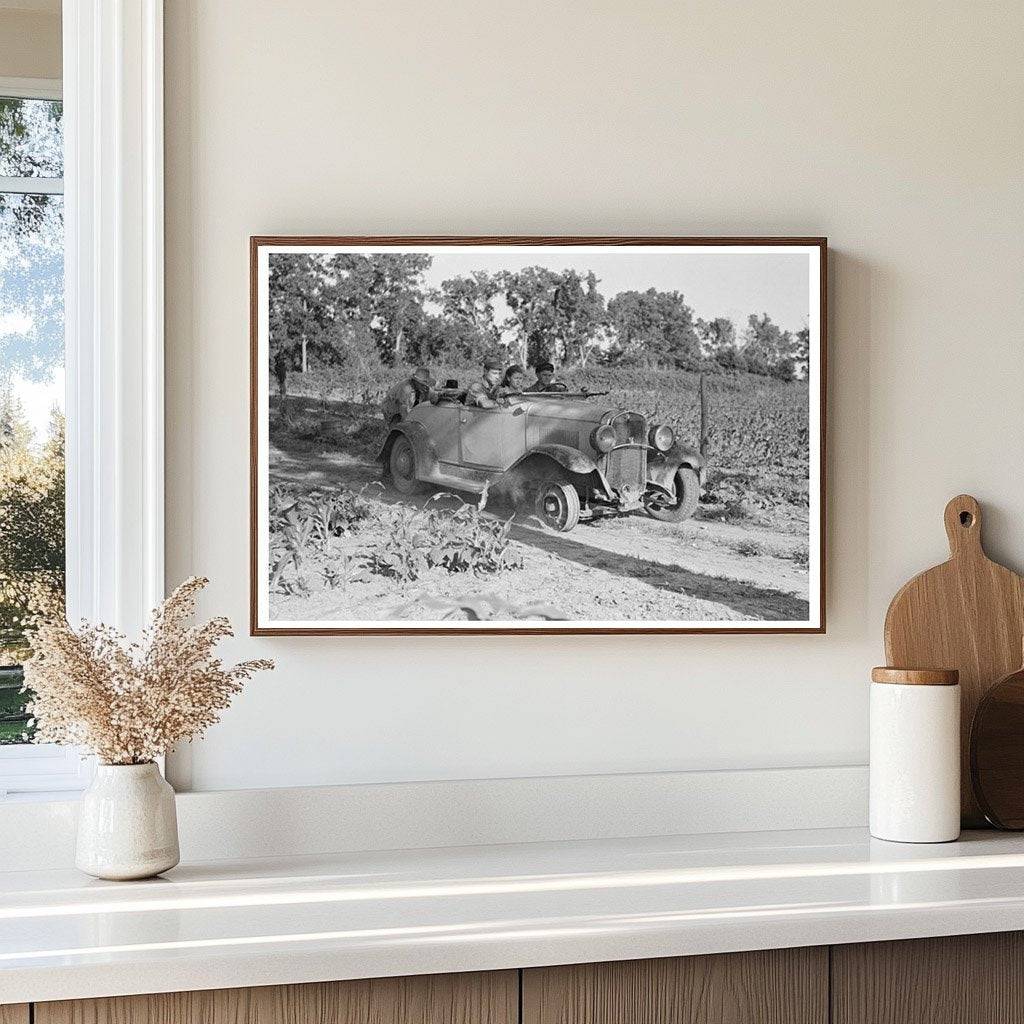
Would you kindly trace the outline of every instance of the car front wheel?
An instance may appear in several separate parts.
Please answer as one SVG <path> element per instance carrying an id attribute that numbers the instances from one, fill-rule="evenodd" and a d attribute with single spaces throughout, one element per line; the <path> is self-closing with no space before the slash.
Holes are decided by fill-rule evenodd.
<path id="1" fill-rule="evenodd" d="M 580 500 L 576 489 L 570 484 L 554 481 L 542 484 L 537 496 L 536 508 L 538 516 L 546 526 L 559 532 L 568 532 L 578 524 L 580 515 Z"/>
<path id="2" fill-rule="evenodd" d="M 412 495 L 422 490 L 422 485 L 416 476 L 415 453 L 410 441 L 404 436 L 399 435 L 393 442 L 389 453 L 388 466 L 391 479 L 395 489 L 404 495 Z"/>
<path id="3" fill-rule="evenodd" d="M 676 501 L 672 500 L 663 495 L 655 495 L 647 500 L 646 509 L 651 516 L 660 521 L 678 523 L 690 518 L 696 510 L 700 496 L 700 484 L 698 474 L 690 467 L 681 467 L 677 470 L 675 479 L 676 491 Z"/>

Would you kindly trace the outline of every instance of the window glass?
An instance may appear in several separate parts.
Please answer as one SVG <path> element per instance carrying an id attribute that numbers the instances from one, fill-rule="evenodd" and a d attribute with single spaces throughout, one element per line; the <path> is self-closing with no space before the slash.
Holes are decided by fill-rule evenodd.
<path id="1" fill-rule="evenodd" d="M 59 101 L 0 97 L 0 177 L 26 177 L 63 178 L 62 105 Z"/>
<path id="2" fill-rule="evenodd" d="M 65 553 L 64 530 L 64 487 L 63 197 L 61 193 L 61 103 L 52 101 L 0 98 L 0 744 L 21 743 L 32 737 L 19 664 L 30 654 L 25 638 L 25 623 L 35 614 L 63 610 Z"/>

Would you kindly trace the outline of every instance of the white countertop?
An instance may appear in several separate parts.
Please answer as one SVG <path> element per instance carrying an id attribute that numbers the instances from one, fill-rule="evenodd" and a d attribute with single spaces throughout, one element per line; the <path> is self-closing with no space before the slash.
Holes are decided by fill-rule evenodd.
<path id="1" fill-rule="evenodd" d="M 954 844 L 908 846 L 872 841 L 862 829 L 818 830 L 484 846 L 181 865 L 160 879 L 138 883 L 105 883 L 66 870 L 0 873 L 0 1003 L 166 991 L 522 967 L 780 947 L 1024 929 L 1024 836 L 986 832 L 967 833 Z"/>

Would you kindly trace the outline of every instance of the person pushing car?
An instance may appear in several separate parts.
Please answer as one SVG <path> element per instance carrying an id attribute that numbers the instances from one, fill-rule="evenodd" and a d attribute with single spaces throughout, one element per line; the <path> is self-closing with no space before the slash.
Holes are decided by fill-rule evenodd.
<path id="1" fill-rule="evenodd" d="M 434 402 L 437 396 L 433 375 L 429 368 L 421 366 L 416 368 L 411 376 L 395 384 L 387 393 L 382 403 L 382 411 L 386 425 L 391 425 L 406 418 L 413 407 L 423 402 Z"/>

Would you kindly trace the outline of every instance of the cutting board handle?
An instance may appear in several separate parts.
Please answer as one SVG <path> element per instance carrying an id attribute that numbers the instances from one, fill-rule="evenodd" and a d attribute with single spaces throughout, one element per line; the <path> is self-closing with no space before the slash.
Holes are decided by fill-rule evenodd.
<path id="1" fill-rule="evenodd" d="M 944 514 L 945 527 L 949 542 L 951 557 L 967 555 L 983 556 L 981 536 L 981 509 L 979 503 L 973 496 L 962 494 L 951 499 L 946 506 Z"/>

